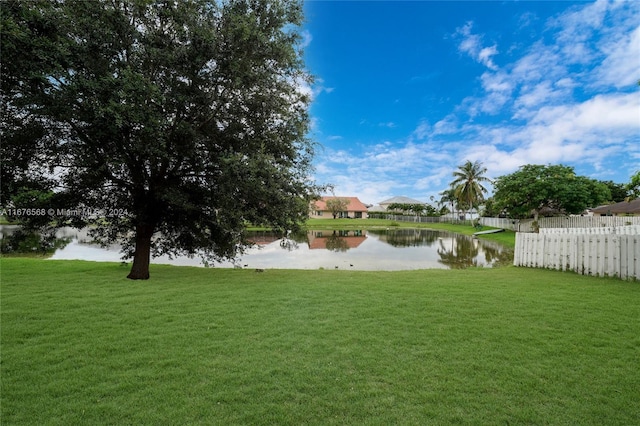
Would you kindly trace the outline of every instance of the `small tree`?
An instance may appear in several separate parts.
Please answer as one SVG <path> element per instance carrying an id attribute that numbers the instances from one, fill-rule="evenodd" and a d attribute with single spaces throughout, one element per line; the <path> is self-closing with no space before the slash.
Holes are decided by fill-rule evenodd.
<path id="1" fill-rule="evenodd" d="M 419 215 L 423 214 L 427 208 L 428 207 L 424 204 L 410 204 L 409 206 L 409 210 L 413 212 L 414 214 Z"/>
<path id="2" fill-rule="evenodd" d="M 406 205 L 402 203 L 392 203 L 387 206 L 387 211 L 390 212 L 405 212 L 406 210 Z"/>
<path id="3" fill-rule="evenodd" d="M 428 204 L 424 206 L 423 207 L 423 213 L 426 213 L 427 216 L 432 217 L 440 216 L 437 209 L 433 206 Z"/>
<path id="4" fill-rule="evenodd" d="M 442 214 L 450 213 L 455 216 L 455 208 L 457 200 L 455 193 L 455 189 L 449 186 L 449 188 L 439 193 L 441 197 L 440 202 L 443 206 L 441 210 Z"/>
<path id="5" fill-rule="evenodd" d="M 484 208 L 482 212 L 482 216 L 485 217 L 497 217 L 499 216 L 501 212 L 496 205 L 496 204 L 493 197 L 490 197 L 485 201 Z"/>
<path id="6" fill-rule="evenodd" d="M 349 200 L 345 198 L 334 197 L 326 200 L 326 206 L 329 211 L 332 215 L 334 220 L 343 212 L 347 210 L 349 204 Z"/>

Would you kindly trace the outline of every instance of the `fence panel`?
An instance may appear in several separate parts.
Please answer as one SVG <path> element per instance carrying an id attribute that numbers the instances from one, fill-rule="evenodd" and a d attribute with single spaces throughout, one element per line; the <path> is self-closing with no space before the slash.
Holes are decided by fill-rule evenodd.
<path id="1" fill-rule="evenodd" d="M 640 235 L 640 225 L 629 225 L 625 226 L 612 227 L 610 226 L 604 227 L 582 228 L 540 228 L 538 233 L 545 234 L 594 234 L 592 235 L 601 234 L 635 235 Z"/>
<path id="2" fill-rule="evenodd" d="M 485 217 L 481 217 L 479 220 L 482 225 L 484 226 L 514 230 L 515 220 L 503 218 Z"/>
<path id="3" fill-rule="evenodd" d="M 630 238 L 621 237 L 621 245 L 623 248 L 620 256 L 621 270 L 620 274 L 621 278 L 629 278 L 634 277 L 639 279 L 640 261 L 640 238 Z"/>
<path id="4" fill-rule="evenodd" d="M 571 270 L 584 275 L 603 276 L 615 276 L 625 279 L 631 278 L 640 279 L 640 235 L 600 234 L 586 234 L 556 233 L 547 234 L 527 233 L 517 233 L 514 257 L 514 266 L 538 267 L 562 270 Z"/>
<path id="5" fill-rule="evenodd" d="M 593 216 L 564 216 L 562 217 L 543 217 L 538 220 L 538 227 L 541 233 L 543 229 L 590 229 L 592 233 L 596 233 L 596 230 L 602 228 L 618 228 L 630 226 L 635 226 L 635 229 L 640 229 L 640 217 L 623 217 L 617 216 L 613 217 Z M 533 219 L 525 219 L 519 220 L 503 218 L 498 218 L 480 217 L 479 222 L 484 226 L 513 230 L 517 232 L 534 232 Z M 372 213 L 368 213 L 370 218 L 379 218 L 406 222 L 437 223 L 441 222 L 448 223 L 464 223 L 469 221 L 450 217 L 434 217 L 411 215 L 399 215 L 384 213 Z"/>
<path id="6" fill-rule="evenodd" d="M 540 228 L 586 228 L 609 227 L 617 227 L 633 225 L 640 225 L 640 217 L 634 216 L 566 216 L 562 217 L 546 217 L 540 218 L 538 222 Z"/>
<path id="7" fill-rule="evenodd" d="M 591 229 L 595 232 L 595 229 L 608 227 L 613 228 L 617 228 L 631 226 L 636 226 L 636 229 L 640 228 L 640 217 L 625 217 L 617 216 L 613 217 L 593 216 L 564 216 L 562 217 L 543 217 L 538 220 L 538 226 L 541 233 L 543 229 L 570 229 L 574 228 Z M 519 220 L 500 218 L 489 218 L 483 217 L 479 219 L 482 225 L 513 230 L 519 232 L 534 232 L 533 219 L 525 219 Z"/>

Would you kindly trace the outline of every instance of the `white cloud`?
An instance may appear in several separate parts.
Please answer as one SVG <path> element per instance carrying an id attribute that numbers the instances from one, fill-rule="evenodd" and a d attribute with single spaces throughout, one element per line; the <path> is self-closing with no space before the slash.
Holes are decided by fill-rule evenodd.
<path id="1" fill-rule="evenodd" d="M 451 179 L 452 169 L 448 166 L 441 166 L 437 167 L 434 167 L 427 170 L 427 175 L 423 177 L 416 180 L 414 187 L 419 190 L 426 190 L 434 188 L 440 188 L 444 186 L 447 186 Z"/>
<path id="2" fill-rule="evenodd" d="M 490 178 L 495 178 L 515 170 L 522 165 L 528 163 L 529 161 L 524 153 L 503 151 L 493 146 L 476 146 L 465 153 L 469 157 L 470 161 L 482 161 L 484 166 L 487 167 Z"/>
<path id="3" fill-rule="evenodd" d="M 344 150 L 330 150 L 325 157 L 327 162 L 339 164 L 343 165 L 347 165 L 353 162 L 353 156 L 348 151 Z"/>
<path id="4" fill-rule="evenodd" d="M 556 38 L 563 46 L 572 44 L 590 39 L 593 31 L 601 27 L 611 3 L 607 0 L 598 0 L 598 1 L 588 4 L 571 8 L 569 10 L 555 18 L 549 20 L 549 27 L 553 29 L 558 29 Z"/>
<path id="5" fill-rule="evenodd" d="M 576 86 L 570 78 L 565 78 L 554 82 L 548 80 L 532 85 L 523 85 L 520 91 L 520 95 L 514 100 L 514 107 L 515 111 L 513 117 L 519 119 L 524 119 L 529 118 L 537 113 L 537 107 L 544 105 L 548 105 L 560 103 L 561 104 L 572 98 L 572 91 Z"/>
<path id="6" fill-rule="evenodd" d="M 307 30 L 302 30 L 300 34 L 301 38 L 300 45 L 300 47 L 304 49 L 310 45 L 313 39 L 312 34 Z"/>
<path id="7" fill-rule="evenodd" d="M 616 132 L 626 133 L 630 131 L 637 130 L 640 126 L 640 99 L 637 93 L 623 94 L 598 95 L 582 103 L 564 105 L 557 107 L 544 107 L 531 119 L 531 125 L 538 126 L 552 127 L 560 125 L 581 131 L 579 138 L 589 138 L 603 135 L 597 135 L 593 133 L 605 132 L 610 135 Z M 563 135 L 563 139 L 571 139 L 568 137 Z"/>
<path id="8" fill-rule="evenodd" d="M 483 89 L 489 92 L 497 91 L 510 93 L 514 87 L 514 82 L 510 78 L 508 74 L 504 72 L 494 73 L 488 72 L 482 73 L 481 80 Z"/>
<path id="9" fill-rule="evenodd" d="M 436 123 L 433 127 L 433 135 L 444 135 L 454 133 L 458 130 L 458 122 L 457 118 L 454 114 L 450 114 L 444 118 Z"/>
<path id="10" fill-rule="evenodd" d="M 524 12 L 518 19 L 519 25 L 521 29 L 526 28 L 533 24 L 534 22 L 538 20 L 538 18 L 536 14 L 532 12 Z"/>
<path id="11" fill-rule="evenodd" d="M 608 85 L 619 88 L 635 84 L 640 76 L 640 25 L 635 30 L 627 34 L 621 34 L 616 39 L 609 42 L 603 43 L 602 49 L 606 56 L 601 65 L 596 69 L 595 74 L 596 79 L 595 84 L 600 85 Z"/>
<path id="12" fill-rule="evenodd" d="M 517 126 L 510 125 L 494 127 L 490 129 L 480 126 L 475 127 L 475 142 L 461 152 L 464 158 L 483 161 L 488 169 L 494 172 L 509 172 L 521 165 L 529 163 L 543 164 L 564 162 L 571 163 L 577 160 L 597 166 L 605 158 L 615 154 L 638 153 L 639 147 L 629 150 L 626 141 L 631 137 L 640 143 L 640 105 L 637 94 L 624 94 L 600 95 L 581 103 L 543 107 L 523 125 Z"/>
<path id="13" fill-rule="evenodd" d="M 309 87 L 310 91 L 311 91 L 312 99 L 314 99 L 322 93 L 331 93 L 335 90 L 333 87 L 329 87 L 325 86 L 325 82 L 322 78 L 317 78 L 312 86 Z"/>
<path id="14" fill-rule="evenodd" d="M 467 54 L 472 58 L 492 70 L 497 70 L 498 68 L 493 61 L 492 57 L 498 54 L 497 45 L 493 45 L 488 47 L 483 47 L 483 43 L 482 36 L 471 32 L 474 23 L 470 21 L 463 26 L 456 29 L 456 36 L 462 39 L 460 42 L 458 47 L 460 51 Z"/>
<path id="15" fill-rule="evenodd" d="M 413 136 L 419 140 L 422 140 L 426 138 L 430 133 L 432 129 L 427 120 L 422 120 L 418 125 L 414 131 Z"/>
<path id="16" fill-rule="evenodd" d="M 477 55 L 479 61 L 490 69 L 497 70 L 498 67 L 492 61 L 491 57 L 499 53 L 497 49 L 497 45 L 492 45 L 494 46 L 482 48 Z"/>
<path id="17" fill-rule="evenodd" d="M 544 81 L 539 84 L 532 86 L 527 86 L 523 87 L 520 97 L 517 99 L 516 104 L 520 104 L 523 108 L 530 108 L 548 101 L 548 99 L 554 97 L 550 81 Z"/>
<path id="18" fill-rule="evenodd" d="M 553 46 L 548 46 L 541 42 L 537 42 L 530 47 L 525 55 L 514 63 L 510 68 L 511 70 L 508 75 L 514 85 L 526 82 L 534 82 L 546 79 L 559 79 L 566 76 L 567 70 L 562 57 Z"/>

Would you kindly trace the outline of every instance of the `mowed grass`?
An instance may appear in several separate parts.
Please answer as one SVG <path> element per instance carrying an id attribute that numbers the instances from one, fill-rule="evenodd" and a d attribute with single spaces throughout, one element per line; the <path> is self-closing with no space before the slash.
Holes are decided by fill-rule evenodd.
<path id="1" fill-rule="evenodd" d="M 280 424 L 301 425 L 475 424 L 632 425 L 640 422 L 640 284 L 553 271 L 515 268 L 381 272 L 204 269 L 153 265 L 149 282 L 125 280 L 128 267 L 112 263 L 6 258 L 1 260 L 1 420 L 3 425 L 141 424 Z"/>

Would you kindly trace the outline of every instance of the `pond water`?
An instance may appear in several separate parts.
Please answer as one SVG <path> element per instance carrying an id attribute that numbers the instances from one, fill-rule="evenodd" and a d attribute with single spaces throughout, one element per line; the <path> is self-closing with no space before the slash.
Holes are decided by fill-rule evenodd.
<path id="1" fill-rule="evenodd" d="M 491 241 L 478 240 L 468 236 L 436 230 L 399 228 L 399 229 L 333 231 L 310 230 L 305 234 L 283 238 L 272 232 L 253 232 L 250 237 L 256 244 L 233 262 L 209 262 L 208 266 L 229 268 L 236 267 L 259 269 L 279 268 L 288 269 L 399 270 L 426 269 L 457 269 L 471 267 L 493 267 L 513 263 L 513 250 Z M 99 261 L 121 261 L 120 246 L 104 248 L 92 243 L 90 237 L 85 230 L 62 228 L 55 234 L 63 243 L 51 249 L 50 259 L 73 259 Z M 177 257 L 173 259 L 163 256 L 152 259 L 152 263 L 161 263 L 186 266 L 206 266 L 200 258 Z M 11 235 L 11 228 L 0 226 L 0 236 L 6 238 Z"/>

